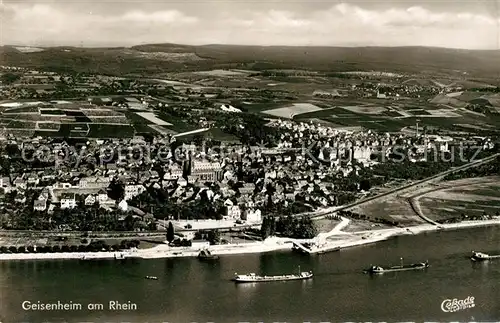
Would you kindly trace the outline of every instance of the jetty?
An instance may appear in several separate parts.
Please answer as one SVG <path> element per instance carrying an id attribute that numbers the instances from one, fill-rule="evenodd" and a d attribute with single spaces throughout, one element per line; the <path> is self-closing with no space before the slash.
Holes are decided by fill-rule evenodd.
<path id="1" fill-rule="evenodd" d="M 297 241 L 292 241 L 293 246 L 293 250 L 307 254 L 321 254 L 329 252 L 338 251 L 342 248 L 336 246 L 332 246 L 325 243 L 320 244 L 316 242 L 305 242 L 305 243 Z"/>

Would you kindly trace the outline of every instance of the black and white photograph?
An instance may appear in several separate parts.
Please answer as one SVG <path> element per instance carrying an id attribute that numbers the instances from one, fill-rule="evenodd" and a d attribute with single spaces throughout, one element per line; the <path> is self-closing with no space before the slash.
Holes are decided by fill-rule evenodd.
<path id="1" fill-rule="evenodd" d="M 67 323 L 408 322 L 500 322 L 500 0 L 73 0 L 0 0 L 0 323 Z"/>

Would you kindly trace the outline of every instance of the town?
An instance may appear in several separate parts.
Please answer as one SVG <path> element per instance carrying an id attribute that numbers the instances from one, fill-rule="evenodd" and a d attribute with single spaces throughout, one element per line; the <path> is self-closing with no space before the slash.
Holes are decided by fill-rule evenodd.
<path id="1" fill-rule="evenodd" d="M 369 1 L 219 1 L 207 0 L 185 1 L 77 1 L 3 0 L 0 4 L 0 284 L 0 322 L 332 322 L 499 321 L 498 295 L 500 204 L 500 68 L 498 1 Z"/>
<path id="2" fill-rule="evenodd" d="M 498 135 L 472 125 L 454 123 L 448 128 L 435 127 L 436 120 L 451 119 L 464 112 L 476 116 L 478 104 L 490 108 L 489 113 L 497 113 L 494 99 L 476 99 L 470 94 L 485 92 L 455 84 L 444 86 L 436 81 L 423 86 L 416 82 L 400 82 L 404 75 L 385 73 L 338 73 L 332 76 L 347 82 L 335 90 L 314 90 L 307 101 L 313 103 L 294 103 L 306 94 L 293 91 L 238 87 L 234 88 L 205 86 L 206 78 L 190 84 L 184 81 L 143 80 L 95 75 L 66 74 L 3 66 L 1 96 L 3 135 L 0 139 L 2 199 L 0 225 L 5 230 L 39 230 L 56 233 L 55 247 L 61 249 L 61 233 L 83 233 L 83 241 L 89 246 L 97 242 L 87 237 L 98 232 L 128 232 L 138 246 L 139 234 L 157 235 L 172 226 L 178 232 L 191 233 L 190 238 L 210 237 L 210 244 L 228 243 L 231 238 L 221 238 L 219 230 L 243 232 L 239 237 L 265 238 L 273 231 L 268 228 L 259 233 L 264 219 L 271 218 L 285 223 L 284 217 L 308 218 L 377 194 L 492 155 L 498 151 Z M 243 78 L 275 78 L 312 77 L 310 73 L 265 72 L 250 74 L 228 71 L 216 71 L 207 78 L 237 83 Z M 319 234 L 315 222 L 307 222 L 310 228 L 281 228 L 277 234 L 309 240 Z M 362 218 L 377 225 L 400 226 L 410 224 L 403 219 L 362 215 Z M 1 248 L 4 252 L 36 250 L 36 246 L 21 244 L 14 248 L 7 239 Z M 442 108 L 437 109 L 405 108 L 423 100 Z M 177 246 L 185 245 L 185 235 L 177 236 Z M 331 104 L 350 104 L 359 104 L 332 109 Z M 360 214 L 342 212 L 354 219 L 360 219 Z M 278 108 L 263 110 L 259 106 L 274 106 Z M 369 118 L 361 125 L 358 116 Z M 456 221 L 456 217 L 448 217 L 442 221 Z M 458 100 L 464 95 L 470 102 Z M 121 240 L 122 247 L 130 244 Z M 387 80 L 381 86 L 380 78 Z"/>

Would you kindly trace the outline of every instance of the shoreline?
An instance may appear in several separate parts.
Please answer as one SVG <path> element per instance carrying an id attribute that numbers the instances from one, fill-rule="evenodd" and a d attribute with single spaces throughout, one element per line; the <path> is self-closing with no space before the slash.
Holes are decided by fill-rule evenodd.
<path id="1" fill-rule="evenodd" d="M 324 252 L 328 252 L 339 248 L 342 249 L 370 244 L 386 240 L 394 236 L 411 235 L 437 231 L 445 231 L 496 225 L 500 225 L 500 218 L 496 218 L 491 220 L 465 221 L 460 223 L 436 225 L 429 224 L 425 224 L 409 227 L 362 231 L 347 233 L 342 231 L 336 227 L 330 233 L 320 233 L 320 235 L 328 235 L 323 246 L 315 249 L 312 253 Z M 139 259 L 154 259 L 163 258 L 196 257 L 200 250 L 189 247 L 176 247 L 175 249 L 166 245 L 160 245 L 149 249 L 141 249 L 116 252 L 85 252 L 63 253 L 24 253 L 0 254 L 0 261 L 5 260 L 75 260 L 88 261 L 102 259 L 123 260 L 115 258 L 123 256 L 126 258 Z M 215 255 L 235 255 L 253 253 L 261 253 L 285 250 L 292 250 L 293 242 L 297 239 L 270 237 L 264 241 L 230 245 L 216 245 L 210 246 L 211 253 Z M 334 241 L 327 239 L 333 237 L 341 238 Z M 342 222 L 340 225 L 345 228 L 346 223 Z"/>

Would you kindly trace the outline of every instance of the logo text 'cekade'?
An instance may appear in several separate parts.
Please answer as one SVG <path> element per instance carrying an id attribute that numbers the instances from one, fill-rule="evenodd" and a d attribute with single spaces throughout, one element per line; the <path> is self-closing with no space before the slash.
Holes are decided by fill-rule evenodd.
<path id="1" fill-rule="evenodd" d="M 441 304 L 441 308 L 443 312 L 456 312 L 462 310 L 475 307 L 474 298 L 475 297 L 470 296 L 465 299 L 461 300 L 455 298 L 453 299 L 448 299 L 444 300 Z"/>

